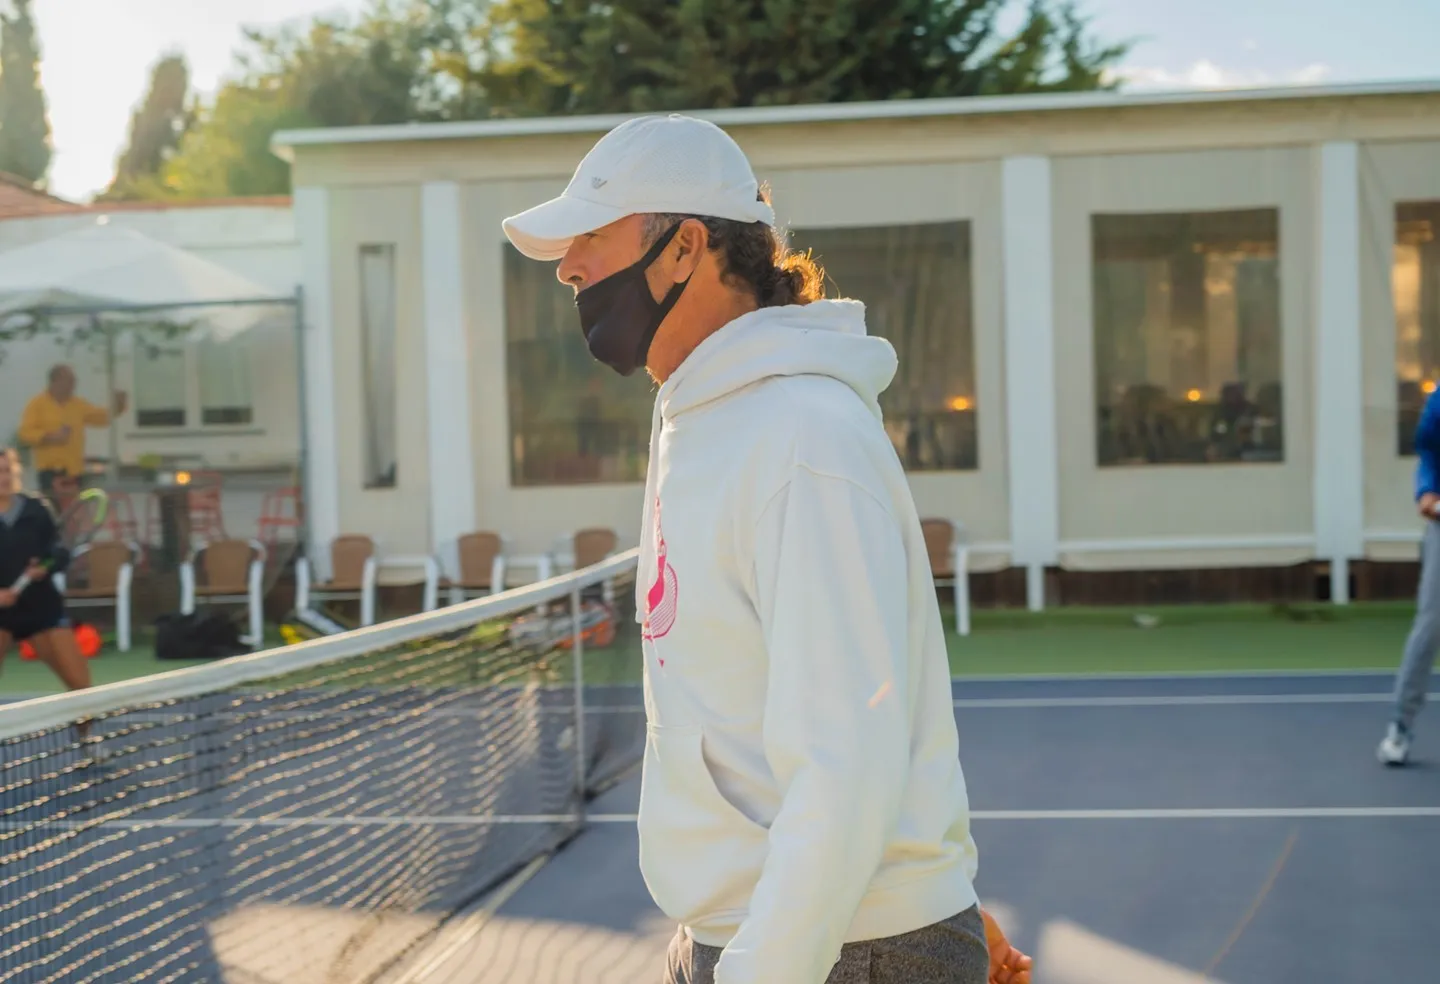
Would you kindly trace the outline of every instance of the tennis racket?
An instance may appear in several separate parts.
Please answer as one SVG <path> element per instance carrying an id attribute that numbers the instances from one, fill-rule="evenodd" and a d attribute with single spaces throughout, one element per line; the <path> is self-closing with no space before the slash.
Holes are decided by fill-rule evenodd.
<path id="1" fill-rule="evenodd" d="M 102 489 L 93 488 L 82 491 L 59 518 L 57 525 L 60 539 L 72 555 L 80 547 L 88 543 L 102 528 L 108 508 L 108 497 Z M 33 581 L 23 573 L 11 586 L 11 590 L 18 594 L 24 591 Z M 53 563 L 53 559 L 47 559 L 41 563 L 48 573 Z"/>

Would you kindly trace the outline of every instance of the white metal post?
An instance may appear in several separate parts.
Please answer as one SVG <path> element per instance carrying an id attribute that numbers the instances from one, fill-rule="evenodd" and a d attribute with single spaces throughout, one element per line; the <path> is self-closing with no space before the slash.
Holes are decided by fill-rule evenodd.
<path id="1" fill-rule="evenodd" d="M 587 754 L 583 659 L 584 654 L 583 635 L 583 623 L 581 605 L 581 589 L 577 586 L 571 591 L 570 598 L 572 613 L 572 644 L 574 667 L 575 709 L 574 737 L 577 804 L 577 822 L 584 824 L 587 789 Z"/>
<path id="2" fill-rule="evenodd" d="M 300 270 L 305 300 L 303 342 L 306 443 L 306 471 L 302 479 L 305 490 L 305 555 L 312 560 L 318 580 L 330 575 L 330 547 L 340 530 L 340 468 L 332 306 L 332 279 L 329 195 L 327 188 L 300 186 L 293 191 L 293 207 L 300 250 Z"/>

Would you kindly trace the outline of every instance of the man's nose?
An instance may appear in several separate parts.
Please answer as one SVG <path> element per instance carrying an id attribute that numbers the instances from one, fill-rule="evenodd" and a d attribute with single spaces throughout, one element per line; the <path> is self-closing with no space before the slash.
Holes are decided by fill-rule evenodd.
<path id="1" fill-rule="evenodd" d="M 573 246 L 559 262 L 556 270 L 557 278 L 564 284 L 574 287 L 577 291 L 583 289 L 586 283 L 583 265 Z"/>

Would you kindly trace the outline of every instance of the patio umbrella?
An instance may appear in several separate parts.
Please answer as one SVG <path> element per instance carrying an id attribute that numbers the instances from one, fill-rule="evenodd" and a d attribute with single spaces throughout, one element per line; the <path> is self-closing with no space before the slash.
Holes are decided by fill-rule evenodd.
<path id="1" fill-rule="evenodd" d="M 103 215 L 92 225 L 0 252 L 0 319 L 17 315 L 51 316 L 53 322 L 85 317 L 94 329 L 105 329 L 109 386 L 114 391 L 115 344 L 113 327 L 127 323 L 141 325 L 158 320 L 193 323 L 190 333 L 225 341 L 276 315 L 284 302 L 273 291 L 222 266 L 180 248 L 110 222 Z M 110 460 L 113 473 L 117 442 L 116 423 L 112 418 L 110 430 Z"/>
<path id="2" fill-rule="evenodd" d="M 275 292 L 211 261 L 133 230 L 104 221 L 0 253 L 0 316 L 46 308 L 91 309 L 108 317 L 123 316 L 125 307 L 165 305 L 174 317 L 198 322 L 196 328 L 223 342 L 275 313 L 255 307 L 253 303 L 273 299 Z M 207 306 L 187 310 L 185 305 L 215 305 L 227 302 L 251 302 L 250 306 L 221 307 Z"/>

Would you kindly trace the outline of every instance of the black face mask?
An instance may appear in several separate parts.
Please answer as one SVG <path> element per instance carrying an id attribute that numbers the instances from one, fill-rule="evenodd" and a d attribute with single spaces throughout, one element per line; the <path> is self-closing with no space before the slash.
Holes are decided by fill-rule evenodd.
<path id="1" fill-rule="evenodd" d="M 661 301 L 655 301 L 646 278 L 647 270 L 674 237 L 678 229 L 678 224 L 662 235 L 639 261 L 591 285 L 575 296 L 582 330 L 591 354 L 623 376 L 628 376 L 646 364 L 649 348 L 660 325 L 683 293 L 689 279 L 673 285 Z"/>

